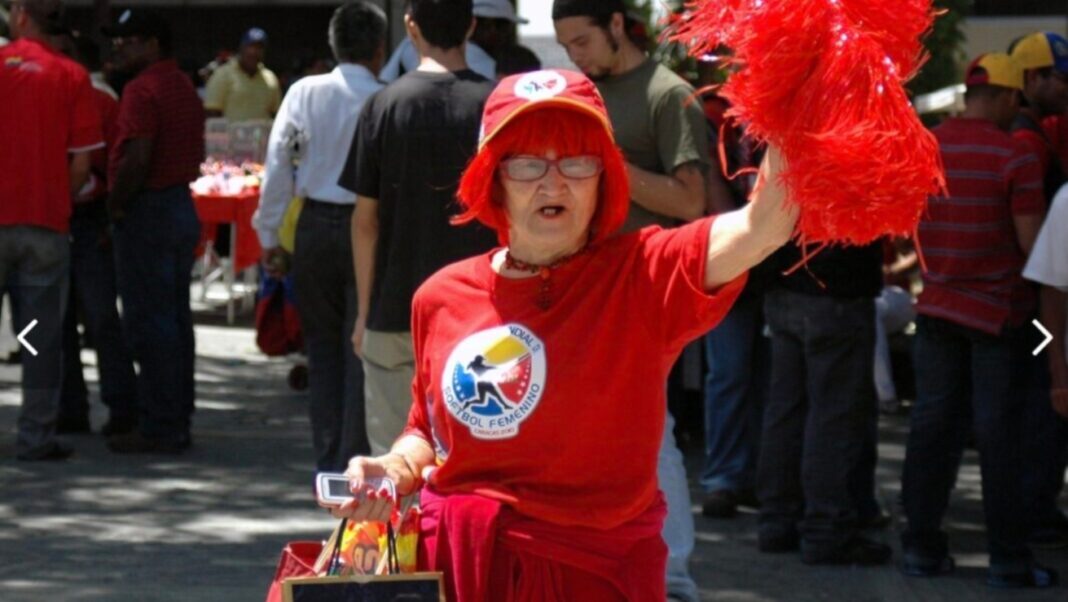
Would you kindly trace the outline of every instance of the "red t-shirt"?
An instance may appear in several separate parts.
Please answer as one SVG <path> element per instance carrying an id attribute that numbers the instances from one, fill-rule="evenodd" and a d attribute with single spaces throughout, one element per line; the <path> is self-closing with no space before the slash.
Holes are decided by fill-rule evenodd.
<path id="1" fill-rule="evenodd" d="M 717 325 L 744 287 L 745 275 L 710 294 L 702 290 L 711 217 L 674 230 L 648 228 L 601 242 L 552 272 L 549 310 L 536 304 L 543 284 L 540 278 L 506 279 L 492 271 L 491 252 L 448 266 L 427 280 L 414 296 L 412 325 L 416 362 L 412 407 L 406 433 L 423 437 L 436 448 L 438 466 L 429 479 L 440 493 L 471 492 L 498 499 L 526 515 L 557 524 L 611 528 L 634 519 L 654 503 L 658 494 L 657 459 L 665 419 L 667 375 L 684 346 Z"/>
<path id="2" fill-rule="evenodd" d="M 1068 120 L 1061 116 L 1057 115 L 1042 119 L 1041 126 L 1048 140 L 1050 145 L 1063 165 L 1068 165 L 1068 136 Z"/>
<path id="3" fill-rule="evenodd" d="M 1017 129 L 1012 132 L 1012 137 L 1026 145 L 1026 148 L 1035 156 L 1038 161 L 1038 167 L 1040 176 L 1045 173 L 1049 167 L 1053 155 L 1051 145 L 1041 134 L 1035 131 L 1027 129 Z"/>
<path id="4" fill-rule="evenodd" d="M 202 104 L 188 76 L 181 72 L 173 59 L 166 59 L 149 66 L 125 86 L 121 99 L 115 143 L 111 151 L 108 182 L 112 185 L 127 139 L 148 138 L 153 141 L 150 171 L 144 186 L 145 190 L 157 190 L 188 183 L 199 177 L 201 164 L 204 159 L 204 112 Z"/>
<path id="5" fill-rule="evenodd" d="M 928 268 L 923 275 L 924 287 L 917 304 L 917 312 L 997 335 L 1006 323 L 1021 325 L 1034 309 L 1035 299 L 1030 287 L 1021 277 L 1026 257 L 1018 245 L 1013 216 L 1043 214 L 1045 205 L 1038 160 L 1024 141 L 1000 130 L 991 121 L 957 118 L 948 120 L 933 130 L 941 148 L 949 196 L 931 198 L 919 228 L 919 237 Z"/>
<path id="6" fill-rule="evenodd" d="M 94 86 L 93 91 L 94 103 L 102 121 L 102 128 L 105 146 L 92 152 L 90 178 L 74 200 L 75 205 L 105 199 L 107 194 L 108 157 L 115 140 L 118 114 L 119 110 L 119 101 L 108 91 Z"/>
<path id="7" fill-rule="evenodd" d="M 90 151 L 103 145 L 100 118 L 93 101 L 93 92 L 87 72 L 80 66 L 38 41 L 23 38 L 0 48 L 0 225 L 31 225 L 62 232 L 68 232 L 71 204 L 68 153 Z"/>

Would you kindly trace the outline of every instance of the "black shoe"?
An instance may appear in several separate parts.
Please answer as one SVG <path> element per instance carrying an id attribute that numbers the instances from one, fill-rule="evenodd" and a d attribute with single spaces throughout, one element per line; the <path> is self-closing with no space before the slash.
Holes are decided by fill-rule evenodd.
<path id="1" fill-rule="evenodd" d="M 1058 519 L 1053 521 L 1046 521 L 1042 527 L 1032 530 L 1027 542 L 1031 547 L 1039 549 L 1059 549 L 1068 547 L 1068 525 Z"/>
<path id="2" fill-rule="evenodd" d="M 45 448 L 17 455 L 17 459 L 21 461 L 60 461 L 65 460 L 73 455 L 73 449 L 58 442 L 54 442 Z"/>
<path id="3" fill-rule="evenodd" d="M 137 424 L 137 420 L 118 420 L 111 417 L 103 426 L 100 432 L 104 437 L 109 438 L 119 435 L 124 435 L 136 430 Z"/>
<path id="4" fill-rule="evenodd" d="M 76 418 L 72 419 L 64 418 L 60 418 L 56 424 L 56 430 L 57 434 L 88 434 L 92 432 L 88 418 Z"/>
<path id="5" fill-rule="evenodd" d="M 999 572 L 992 566 L 988 574 L 987 585 L 991 587 L 1002 589 L 1045 588 L 1052 587 L 1058 584 L 1059 578 L 1057 571 L 1037 564 L 1032 564 L 1027 568 L 1021 571 L 1005 572 Z"/>
<path id="6" fill-rule="evenodd" d="M 189 449 L 193 446 L 193 442 L 191 434 L 187 433 L 179 437 L 178 442 L 179 447 L 184 451 Z M 344 472 L 344 469 L 337 471 L 338 472 Z"/>
<path id="7" fill-rule="evenodd" d="M 883 530 L 891 524 L 892 518 L 890 514 L 880 508 L 877 513 L 873 515 L 859 518 L 858 525 L 861 530 Z"/>
<path id="8" fill-rule="evenodd" d="M 950 555 L 926 555 L 920 552 L 907 550 L 903 551 L 903 558 L 900 568 L 905 575 L 913 577 L 934 577 L 949 574 L 955 570 L 955 561 Z"/>
<path id="9" fill-rule="evenodd" d="M 707 495 L 702 505 L 702 514 L 707 517 L 714 518 L 730 518 L 736 515 L 737 507 L 737 502 L 736 495 L 733 491 L 727 490 L 719 490 L 711 492 Z"/>
<path id="10" fill-rule="evenodd" d="M 770 534 L 758 533 L 758 548 L 760 552 L 775 554 L 794 552 L 800 548 L 800 538 L 797 532 L 793 532 Z"/>
<path id="11" fill-rule="evenodd" d="M 888 416 L 896 416 L 904 414 L 902 404 L 900 400 L 896 398 L 886 400 L 879 400 L 878 405 L 880 414 Z"/>
<path id="12" fill-rule="evenodd" d="M 839 547 L 827 550 L 803 549 L 802 554 L 802 560 L 805 564 L 814 565 L 846 565 L 873 566 L 885 564 L 891 557 L 892 551 L 890 546 L 861 537 L 855 536 Z"/>
<path id="13" fill-rule="evenodd" d="M 125 434 L 114 436 L 108 439 L 107 446 L 112 452 L 119 454 L 145 454 L 180 455 L 189 447 L 189 443 L 178 440 L 174 441 L 148 438 L 136 430 Z"/>
<path id="14" fill-rule="evenodd" d="M 734 492 L 735 494 L 736 502 L 738 506 L 753 509 L 760 509 L 760 503 L 753 488 L 744 488 Z"/>

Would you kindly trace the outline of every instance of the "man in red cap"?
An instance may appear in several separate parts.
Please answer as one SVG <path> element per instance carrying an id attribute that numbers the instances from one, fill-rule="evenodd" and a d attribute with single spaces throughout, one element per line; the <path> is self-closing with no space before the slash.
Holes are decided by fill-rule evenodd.
<path id="1" fill-rule="evenodd" d="M 948 120 L 935 129 L 947 175 L 948 196 L 931 198 L 919 231 L 928 265 L 917 306 L 916 365 L 917 398 L 912 413 L 902 481 L 902 496 L 909 528 L 902 534 L 904 572 L 915 577 L 949 573 L 954 567 L 942 523 L 967 434 L 972 431 L 979 452 L 990 563 L 987 583 L 995 587 L 1047 587 L 1057 582 L 1056 572 L 1036 564 L 1026 544 L 1027 521 L 1021 489 L 1021 418 L 1020 372 L 1030 355 L 1026 331 L 1035 301 L 1021 275 L 1045 209 L 1038 163 L 1026 145 L 1007 133 L 1017 112 L 1024 77 L 1019 66 L 1006 54 L 986 54 L 973 61 L 966 74 L 966 109 L 961 117 Z"/>
<path id="2" fill-rule="evenodd" d="M 0 48 L 0 96 L 4 105 L 0 115 L 0 196 L 0 286 L 6 285 L 12 299 L 15 331 L 23 335 L 27 344 L 23 357 L 23 406 L 18 422 L 17 457 L 22 460 L 60 460 L 71 456 L 71 449 L 55 441 L 62 369 L 62 322 L 68 294 L 69 252 L 68 234 L 72 195 L 82 188 L 88 178 L 91 151 L 103 146 L 100 117 L 94 105 L 88 73 L 80 66 L 49 48 L 48 37 L 61 31 L 61 6 L 58 0 L 16 0 L 11 3 L 10 24 L 14 42 Z"/>

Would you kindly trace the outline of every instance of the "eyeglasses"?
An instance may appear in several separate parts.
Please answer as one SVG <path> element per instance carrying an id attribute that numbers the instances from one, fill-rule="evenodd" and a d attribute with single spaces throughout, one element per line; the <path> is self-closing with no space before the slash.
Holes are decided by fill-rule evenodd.
<path id="1" fill-rule="evenodd" d="M 600 157 L 589 155 L 581 155 L 551 160 L 543 157 L 527 156 L 519 156 L 506 159 L 501 162 L 500 169 L 501 174 L 511 180 L 525 182 L 529 182 L 539 180 L 547 174 L 550 167 L 555 166 L 563 177 L 571 179 L 586 179 L 599 175 L 603 169 L 603 163 Z"/>

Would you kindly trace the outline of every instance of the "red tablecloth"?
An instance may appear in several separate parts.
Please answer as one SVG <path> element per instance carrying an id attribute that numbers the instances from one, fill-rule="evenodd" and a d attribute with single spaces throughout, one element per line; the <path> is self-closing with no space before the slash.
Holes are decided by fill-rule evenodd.
<path id="1" fill-rule="evenodd" d="M 240 271 L 257 264 L 262 254 L 257 235 L 252 227 L 252 217 L 258 206 L 259 194 L 255 189 L 236 195 L 203 195 L 192 193 L 197 213 L 202 225 L 202 235 L 197 254 L 202 254 L 205 243 L 215 240 L 218 224 L 236 224 L 236 230 L 231 234 L 234 245 L 231 253 L 236 270 Z"/>

